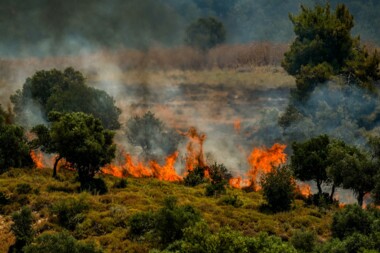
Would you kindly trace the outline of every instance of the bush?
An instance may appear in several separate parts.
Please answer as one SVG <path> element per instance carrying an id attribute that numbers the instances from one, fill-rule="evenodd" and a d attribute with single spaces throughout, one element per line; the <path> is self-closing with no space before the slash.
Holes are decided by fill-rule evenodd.
<path id="1" fill-rule="evenodd" d="M 186 186 L 190 186 L 193 187 L 200 184 L 204 183 L 208 181 L 205 177 L 205 170 L 208 168 L 204 167 L 198 166 L 197 167 L 192 170 L 193 171 L 188 171 L 188 174 L 185 176 L 183 181 Z"/>
<path id="2" fill-rule="evenodd" d="M 53 234 L 45 232 L 40 236 L 30 245 L 23 248 L 23 252 L 28 253 L 52 253 L 50 252 L 59 253 L 100 253 L 103 251 L 97 248 L 93 243 L 83 243 L 78 241 L 72 236 L 66 232 L 56 233 Z"/>
<path id="3" fill-rule="evenodd" d="M 232 195 L 234 196 L 228 195 L 230 196 L 225 196 L 221 198 L 218 202 L 219 204 L 230 205 L 236 208 L 243 206 L 243 201 L 239 199 L 237 195 Z"/>
<path id="4" fill-rule="evenodd" d="M 336 238 L 342 239 L 353 234 L 357 232 L 366 235 L 370 233 L 372 221 L 373 219 L 368 211 L 363 210 L 362 208 L 357 205 L 348 205 L 343 209 L 339 211 L 334 214 L 332 224 L 332 229 L 331 227 L 333 237 L 338 237 Z"/>
<path id="5" fill-rule="evenodd" d="M 120 179 L 116 182 L 114 183 L 113 188 L 122 189 L 127 187 L 127 180 L 123 178 Z"/>
<path id="6" fill-rule="evenodd" d="M 81 191 L 88 191 L 92 194 L 96 194 L 103 195 L 107 193 L 108 191 L 107 185 L 106 185 L 105 181 L 101 178 L 93 178 L 83 182 L 81 184 Z"/>
<path id="7" fill-rule="evenodd" d="M 208 196 L 214 196 L 218 195 L 223 194 L 226 192 L 226 187 L 228 184 L 232 176 L 230 172 L 228 170 L 223 164 L 218 164 L 216 163 L 211 166 L 208 169 L 210 180 L 210 184 L 206 186 L 206 190 L 205 195 Z"/>
<path id="8" fill-rule="evenodd" d="M 155 225 L 155 215 L 151 212 L 141 212 L 135 214 L 131 216 L 129 220 L 130 232 L 132 236 L 140 236 L 154 229 Z"/>
<path id="9" fill-rule="evenodd" d="M 312 252 L 314 249 L 316 242 L 316 235 L 314 232 L 308 231 L 297 230 L 292 237 L 290 241 L 293 246 L 300 252 Z"/>
<path id="10" fill-rule="evenodd" d="M 77 224 L 83 221 L 85 217 L 84 216 L 83 212 L 86 212 L 89 208 L 88 204 L 87 203 L 84 198 L 82 198 L 78 200 L 71 198 L 69 199 L 62 200 L 54 204 L 51 209 L 51 213 L 57 216 L 58 222 L 58 224 L 65 228 L 69 230 L 74 230 Z"/>
<path id="11" fill-rule="evenodd" d="M 295 193 L 295 184 L 290 171 L 287 167 L 278 167 L 280 168 L 275 168 L 270 172 L 262 177 L 260 182 L 262 187 L 263 193 L 264 198 L 267 200 L 269 208 L 273 211 L 277 212 L 290 210 L 292 202 L 294 201 Z"/>
<path id="12" fill-rule="evenodd" d="M 164 207 L 158 211 L 156 215 L 155 226 L 155 231 L 159 237 L 159 239 L 163 245 L 167 245 L 173 242 L 182 238 L 183 234 L 183 229 L 187 228 L 193 225 L 201 219 L 200 213 L 191 206 L 187 205 L 183 206 L 177 206 L 177 199 L 171 196 L 166 198 L 164 202 Z"/>
<path id="13" fill-rule="evenodd" d="M 11 227 L 11 231 L 12 231 L 16 238 L 16 242 L 13 246 L 16 252 L 21 252 L 22 247 L 23 247 L 28 244 L 33 240 L 34 232 L 32 228 L 32 224 L 33 220 L 31 210 L 27 207 L 23 207 L 20 212 L 14 213 L 12 216 L 13 223 Z"/>
<path id="14" fill-rule="evenodd" d="M 32 187 L 28 184 L 24 183 L 20 184 L 17 184 L 16 187 L 16 193 L 19 194 L 28 194 L 32 191 Z"/>

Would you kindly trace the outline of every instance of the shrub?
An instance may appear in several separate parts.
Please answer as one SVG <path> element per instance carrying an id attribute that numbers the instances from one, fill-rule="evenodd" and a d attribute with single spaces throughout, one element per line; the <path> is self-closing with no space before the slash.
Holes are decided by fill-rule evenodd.
<path id="1" fill-rule="evenodd" d="M 316 242 L 316 235 L 315 233 L 311 231 L 307 231 L 297 230 L 292 237 L 290 241 L 293 246 L 300 252 L 312 252 L 314 249 Z"/>
<path id="2" fill-rule="evenodd" d="M 7 193 L 4 192 L 0 192 L 0 207 L 6 205 L 10 203 L 10 198 Z"/>
<path id="3" fill-rule="evenodd" d="M 27 183 L 23 183 L 21 184 L 17 184 L 16 187 L 16 193 L 19 194 L 28 194 L 32 191 L 32 187 L 28 184 Z"/>
<path id="4" fill-rule="evenodd" d="M 130 232 L 132 236 L 140 236 L 154 229 L 155 225 L 155 215 L 151 212 L 141 212 L 135 214 L 131 216 L 129 220 Z"/>
<path id="5" fill-rule="evenodd" d="M 16 241 L 13 247 L 14 248 L 16 252 L 21 252 L 22 247 L 30 243 L 33 239 L 34 232 L 32 228 L 32 224 L 33 220 L 31 210 L 27 207 L 23 207 L 20 212 L 14 213 L 12 216 L 13 223 L 11 227 L 11 231 L 12 231 L 16 238 Z"/>
<path id="6" fill-rule="evenodd" d="M 58 223 L 60 225 L 65 228 L 69 230 L 74 230 L 77 224 L 83 221 L 84 220 L 84 216 L 83 212 L 87 211 L 90 208 L 84 198 L 82 198 L 78 200 L 71 198 L 69 199 L 62 200 L 54 204 L 51 209 L 51 213 L 55 215 L 57 215 Z"/>
<path id="7" fill-rule="evenodd" d="M 105 181 L 101 178 L 93 178 L 81 183 L 81 190 L 84 191 L 88 191 L 92 194 L 96 194 L 103 195 L 107 193 L 108 191 L 107 185 L 106 185 Z"/>
<path id="8" fill-rule="evenodd" d="M 186 186 L 190 186 L 193 187 L 200 184 L 207 182 L 207 180 L 205 177 L 205 170 L 208 168 L 204 167 L 198 166 L 197 167 L 192 170 L 193 171 L 188 171 L 188 173 L 185 178 L 184 176 L 184 181 L 183 181 Z"/>
<path id="9" fill-rule="evenodd" d="M 59 253 L 100 253 L 103 251 L 96 247 L 93 243 L 83 243 L 78 241 L 72 236 L 66 232 L 56 233 L 53 234 L 45 232 L 40 236 L 30 245 L 23 248 L 23 252 L 28 253 L 52 253 L 50 252 Z"/>
<path id="10" fill-rule="evenodd" d="M 243 201 L 239 199 L 237 195 L 232 195 L 234 196 L 228 195 L 230 196 L 225 196 L 221 198 L 218 202 L 219 204 L 230 205 L 237 208 L 243 206 Z"/>
<path id="11" fill-rule="evenodd" d="M 232 176 L 230 172 L 228 170 L 223 164 L 219 164 L 215 163 L 216 164 L 211 165 L 208 169 L 210 180 L 210 184 L 206 186 L 206 190 L 205 195 L 208 196 L 213 196 L 222 194 L 226 192 L 226 187 L 228 184 L 229 180 Z"/>
<path id="12" fill-rule="evenodd" d="M 260 182 L 262 187 L 264 198 L 267 200 L 269 208 L 273 211 L 277 212 L 290 210 L 291 205 L 294 200 L 295 192 L 295 184 L 290 172 L 290 170 L 286 167 L 273 168 L 273 170 L 262 177 Z"/>
<path id="13" fill-rule="evenodd" d="M 342 239 L 355 233 L 356 232 L 366 235 L 370 233 L 372 218 L 369 213 L 357 205 L 348 205 L 343 209 L 339 211 L 334 214 L 332 224 L 332 229 L 331 227 L 333 237 L 338 237 L 336 238 Z"/>
<path id="14" fill-rule="evenodd" d="M 127 187 L 127 180 L 123 178 L 120 179 L 114 183 L 113 188 L 122 189 Z"/>

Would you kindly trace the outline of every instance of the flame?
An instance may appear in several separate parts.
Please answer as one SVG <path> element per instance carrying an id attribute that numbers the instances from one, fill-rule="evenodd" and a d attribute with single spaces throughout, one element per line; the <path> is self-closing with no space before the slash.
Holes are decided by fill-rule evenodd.
<path id="1" fill-rule="evenodd" d="M 186 147 L 187 151 L 185 162 L 186 171 L 192 171 L 195 167 L 199 166 L 201 167 L 205 167 L 207 166 L 204 158 L 203 149 L 203 144 L 206 139 L 206 135 L 203 133 L 198 133 L 197 129 L 194 127 L 190 127 L 188 131 L 185 133 L 179 133 L 182 135 L 188 137 L 189 141 Z"/>
<path id="2" fill-rule="evenodd" d="M 280 165 L 286 163 L 286 155 L 284 152 L 286 145 L 276 143 L 270 148 L 254 148 L 249 157 L 248 160 L 251 169 L 247 173 L 248 178 L 250 178 L 253 183 L 256 183 L 261 175 L 269 173 L 272 169 L 272 168 Z"/>
<path id="3" fill-rule="evenodd" d="M 240 189 L 242 188 L 249 187 L 253 184 L 252 183 L 249 179 L 244 179 L 240 176 L 239 176 L 235 178 L 231 178 L 229 181 L 229 185 L 234 188 Z"/>
<path id="4" fill-rule="evenodd" d="M 302 195 L 305 197 L 309 197 L 312 194 L 310 185 L 306 183 L 298 183 L 297 186 L 297 191 Z"/>
<path id="5" fill-rule="evenodd" d="M 141 177 L 154 177 L 166 181 L 179 181 L 183 178 L 177 174 L 174 166 L 176 162 L 178 155 L 178 151 L 167 157 L 164 165 L 160 165 L 155 161 L 149 161 L 147 166 L 143 162 L 133 159 L 130 154 L 124 153 L 124 164 L 120 165 L 111 164 L 102 168 L 102 172 L 106 174 L 110 174 L 114 176 L 122 178 L 123 177 L 131 176 L 140 178 Z M 138 162 L 133 162 L 136 160 Z"/>
<path id="6" fill-rule="evenodd" d="M 40 151 L 34 151 L 33 149 L 30 153 L 30 155 L 36 168 L 41 169 L 45 167 L 43 161 L 43 153 Z"/>

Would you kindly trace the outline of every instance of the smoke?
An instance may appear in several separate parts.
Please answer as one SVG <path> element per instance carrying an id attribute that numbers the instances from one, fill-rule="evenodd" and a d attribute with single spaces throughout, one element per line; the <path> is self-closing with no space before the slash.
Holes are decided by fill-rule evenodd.
<path id="1" fill-rule="evenodd" d="M 284 134 L 289 141 L 302 141 L 318 135 L 325 134 L 344 141 L 349 144 L 362 145 L 366 144 L 366 135 L 378 126 L 379 120 L 380 106 L 377 95 L 355 85 L 344 85 L 334 82 L 329 82 L 326 84 L 321 84 L 311 93 L 309 98 L 306 103 L 302 104 L 296 105 L 297 109 L 303 115 L 302 119 L 292 123 L 290 126 L 284 129 Z"/>

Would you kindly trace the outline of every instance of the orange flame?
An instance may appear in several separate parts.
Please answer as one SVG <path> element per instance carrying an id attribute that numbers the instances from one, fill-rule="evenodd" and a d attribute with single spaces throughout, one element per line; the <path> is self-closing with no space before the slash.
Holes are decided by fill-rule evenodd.
<path id="1" fill-rule="evenodd" d="M 243 179 L 240 175 L 239 177 L 233 178 L 232 177 L 229 181 L 229 185 L 234 188 L 240 189 L 245 187 L 249 187 L 253 184 L 252 183 L 249 179 Z"/>
<path id="2" fill-rule="evenodd" d="M 196 128 L 194 127 L 190 127 L 188 131 L 185 133 L 179 133 L 182 135 L 188 137 L 189 141 L 186 148 L 187 152 L 185 160 L 186 166 L 186 171 L 192 171 L 195 167 L 199 166 L 201 167 L 205 167 L 207 166 L 204 158 L 203 149 L 203 144 L 206 139 L 206 135 L 203 133 L 198 133 Z"/>
<path id="3" fill-rule="evenodd" d="M 30 153 L 30 155 L 36 168 L 41 169 L 45 167 L 43 161 L 43 153 L 40 151 L 35 152 L 33 149 Z"/>
<path id="4" fill-rule="evenodd" d="M 298 189 L 299 193 L 305 197 L 309 197 L 312 193 L 311 192 L 311 188 L 309 184 L 305 183 L 299 183 L 297 186 L 297 191 Z"/>
<path id="5" fill-rule="evenodd" d="M 178 181 L 182 179 L 176 172 L 174 165 L 176 161 L 178 156 L 178 152 L 176 152 L 166 158 L 166 163 L 163 165 L 158 164 L 156 161 L 149 161 L 147 165 L 140 161 L 134 162 L 130 154 L 125 153 L 124 155 L 125 163 L 121 165 L 117 165 L 111 164 L 107 166 L 102 168 L 102 172 L 106 174 L 110 174 L 117 177 L 125 177 L 129 176 L 138 177 L 154 177 L 166 181 Z"/>

